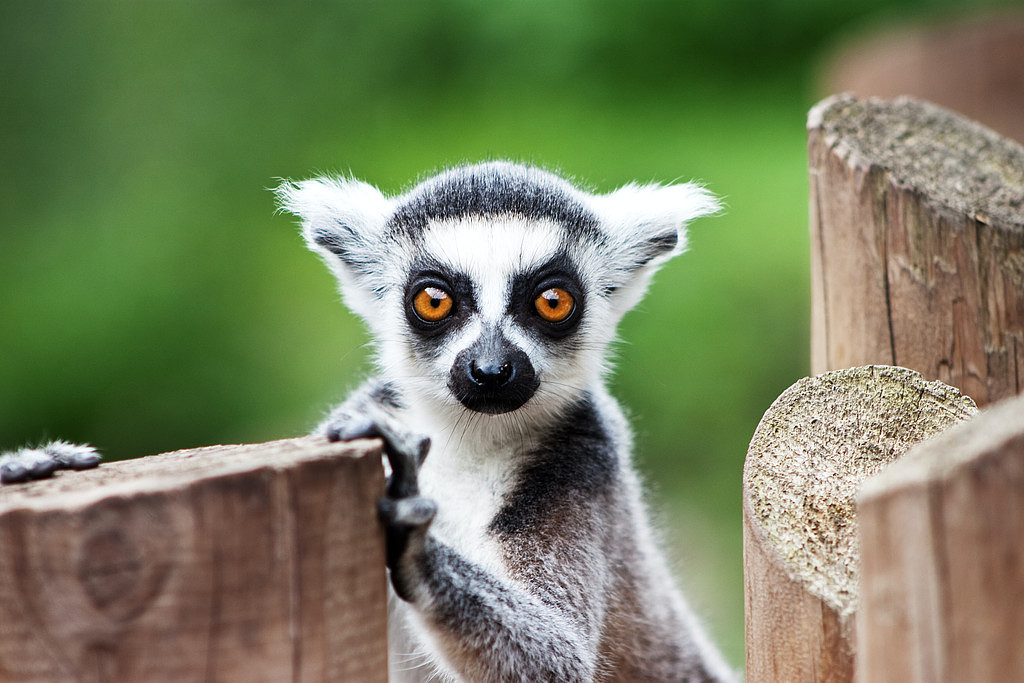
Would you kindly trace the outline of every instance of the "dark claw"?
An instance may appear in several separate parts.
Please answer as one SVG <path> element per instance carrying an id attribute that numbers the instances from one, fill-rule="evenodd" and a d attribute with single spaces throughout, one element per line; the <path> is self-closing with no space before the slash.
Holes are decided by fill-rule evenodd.
<path id="1" fill-rule="evenodd" d="M 397 428 L 385 419 L 381 418 L 375 419 L 372 413 L 368 416 L 358 415 L 347 416 L 337 424 L 329 427 L 326 432 L 327 438 L 332 441 L 347 441 L 364 438 L 381 438 L 384 442 L 384 451 L 392 471 L 387 484 L 387 495 L 392 498 L 407 498 L 419 494 L 417 471 L 428 454 L 431 443 L 429 438 L 409 433 Z"/>

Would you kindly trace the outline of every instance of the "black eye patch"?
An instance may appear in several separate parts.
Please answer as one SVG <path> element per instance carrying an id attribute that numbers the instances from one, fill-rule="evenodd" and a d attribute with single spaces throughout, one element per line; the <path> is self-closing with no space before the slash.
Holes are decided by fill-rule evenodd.
<path id="1" fill-rule="evenodd" d="M 519 275 L 513 279 L 510 295 L 508 311 L 509 315 L 515 316 L 523 327 L 537 332 L 542 336 L 556 339 L 566 337 L 577 329 L 584 313 L 585 301 L 583 290 L 575 269 L 568 259 L 560 257 L 550 261 L 537 270 Z M 552 290 L 566 294 L 571 303 L 567 313 L 563 316 L 543 315 L 543 309 L 538 310 L 538 300 L 546 301 L 550 299 Z"/>
<path id="2" fill-rule="evenodd" d="M 406 282 L 404 293 L 404 307 L 406 318 L 412 330 L 422 338 L 434 338 L 458 327 L 477 309 L 472 283 L 466 275 L 454 272 L 436 263 L 421 263 Z M 442 293 L 449 298 L 445 303 L 451 310 L 444 316 L 434 320 L 417 313 L 417 298 L 422 299 L 423 291 Z"/>

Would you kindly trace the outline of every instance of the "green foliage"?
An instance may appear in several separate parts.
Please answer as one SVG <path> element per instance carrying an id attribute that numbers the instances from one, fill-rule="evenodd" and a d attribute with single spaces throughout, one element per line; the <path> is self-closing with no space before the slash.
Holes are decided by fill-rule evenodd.
<path id="1" fill-rule="evenodd" d="M 804 85 L 818 49 L 837 29 L 876 10 L 943 9 L 953 0 L 813 2 L 806 0 L 508 0 L 398 0 L 328 3 L 4 0 L 0 10 L 0 447 L 57 436 L 91 442 L 115 458 L 218 442 L 258 441 L 303 433 L 368 370 L 361 326 L 339 306 L 329 274 L 303 247 L 290 218 L 275 214 L 270 189 L 278 179 L 340 170 L 397 192 L 426 171 L 464 160 L 509 156 L 559 169 L 605 191 L 631 180 L 701 179 L 728 201 L 727 213 L 694 225 L 690 251 L 661 272 L 645 304 L 625 320 L 615 389 L 636 417 L 640 461 L 673 516 L 692 515 L 680 532 L 682 561 L 697 567 L 697 585 L 720 593 L 701 602 L 720 615 L 733 660 L 740 660 L 739 475 L 746 444 L 762 412 L 787 385 L 807 372 L 807 262 L 804 115 L 812 100 Z"/>

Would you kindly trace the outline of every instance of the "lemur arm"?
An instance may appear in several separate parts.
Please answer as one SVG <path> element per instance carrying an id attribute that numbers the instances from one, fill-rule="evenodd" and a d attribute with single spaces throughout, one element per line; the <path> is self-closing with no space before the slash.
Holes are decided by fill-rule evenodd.
<path id="1" fill-rule="evenodd" d="M 607 558 L 601 536 L 610 526 L 602 520 L 603 499 L 600 473 L 574 467 L 572 461 L 545 459 L 543 452 L 523 479 L 540 478 L 561 489 L 563 505 L 530 500 L 528 495 L 513 496 L 491 524 L 490 531 L 499 541 L 507 569 L 499 575 L 473 563 L 429 532 L 437 503 L 419 495 L 417 471 L 430 444 L 421 442 L 410 449 L 398 445 L 414 443 L 406 435 L 389 435 L 390 425 L 380 424 L 393 473 L 379 508 L 387 529 L 388 563 L 395 592 L 414 607 L 446 661 L 468 680 L 509 681 L 592 681 L 597 673 L 600 628 L 606 607 Z M 566 479 L 576 479 L 575 486 L 567 485 Z"/>
<path id="2" fill-rule="evenodd" d="M 334 440 L 382 437 L 391 473 L 379 508 L 387 533 L 387 562 L 396 594 L 414 607 L 444 657 L 466 680 L 511 681 L 593 681 L 597 672 L 599 626 L 605 607 L 603 578 L 608 575 L 603 553 L 581 554 L 580 548 L 601 548 L 601 495 L 594 497 L 594 481 L 603 479 L 600 473 L 567 471 L 535 473 L 558 488 L 566 504 L 554 517 L 523 503 L 497 517 L 492 529 L 505 552 L 510 575 L 501 577 L 478 566 L 432 535 L 429 530 L 438 506 L 433 500 L 419 495 L 418 470 L 429 450 L 430 440 L 405 431 L 392 417 L 400 401 L 387 384 L 370 379 L 320 425 L 317 431 Z M 577 442 L 581 452 L 604 451 L 601 446 Z M 582 489 L 564 480 L 578 474 L 585 481 Z"/>
<path id="3" fill-rule="evenodd" d="M 471 562 L 428 532 L 436 507 L 432 500 L 416 495 L 403 498 L 383 498 L 380 509 L 388 532 L 388 563 L 396 593 L 414 606 L 446 661 L 468 680 L 509 681 L 592 681 L 596 674 L 598 644 L 596 635 L 603 606 L 600 559 L 596 564 L 560 559 L 555 567 L 533 554 L 539 549 L 521 547 L 512 552 L 525 555 L 522 570 L 514 577 L 498 576 Z M 411 471 L 392 458 L 394 471 Z M 416 488 L 407 483 L 397 488 Z M 539 581 L 536 574 L 549 574 Z"/>
<path id="4" fill-rule="evenodd" d="M 398 395 L 391 386 L 375 377 L 368 379 L 349 395 L 345 401 L 333 409 L 330 413 L 316 428 L 313 433 L 325 436 L 332 440 L 350 440 L 362 436 L 355 433 L 367 427 L 368 417 L 383 415 L 385 419 L 396 409 L 402 407 Z M 371 436 L 380 436 L 378 433 Z"/>
<path id="5" fill-rule="evenodd" d="M 597 646 L 593 616 L 568 612 L 570 605 L 533 592 L 525 583 L 500 578 L 471 563 L 452 549 L 424 531 L 424 538 L 419 548 L 406 553 L 392 569 L 393 580 L 397 579 L 427 628 L 446 662 L 455 668 L 465 680 L 582 682 L 594 680 L 597 666 Z M 579 576 L 564 576 L 562 580 L 577 581 Z"/>

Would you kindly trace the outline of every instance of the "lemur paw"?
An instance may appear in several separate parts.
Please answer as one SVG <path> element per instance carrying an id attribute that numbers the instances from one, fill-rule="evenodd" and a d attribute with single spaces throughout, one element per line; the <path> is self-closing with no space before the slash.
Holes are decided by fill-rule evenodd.
<path id="1" fill-rule="evenodd" d="M 391 469 L 387 485 L 387 497 L 396 499 L 419 495 L 418 470 L 428 454 L 431 443 L 428 437 L 401 428 L 383 413 L 373 411 L 366 414 L 345 414 L 337 417 L 323 430 L 330 441 L 346 441 L 364 438 L 381 438 L 384 442 L 384 451 Z"/>
<path id="2" fill-rule="evenodd" d="M 432 499 L 419 495 L 418 478 L 418 469 L 429 448 L 429 438 L 409 439 L 407 434 L 400 442 L 404 442 L 405 448 L 397 448 L 393 445 L 398 439 L 385 438 L 385 453 L 391 465 L 391 473 L 386 486 L 386 495 L 378 501 L 378 511 L 386 532 L 386 564 L 390 571 L 391 581 L 397 595 L 407 601 L 415 601 L 414 588 L 417 582 L 418 560 L 425 552 L 428 530 L 437 512 L 437 503 Z"/>
<path id="3" fill-rule="evenodd" d="M 406 601 L 413 601 L 417 558 L 424 552 L 428 529 L 437 512 L 437 504 L 433 500 L 419 495 L 418 471 L 430 448 L 430 438 L 402 429 L 384 414 L 372 411 L 368 414 L 350 414 L 336 415 L 334 420 L 324 431 L 331 441 L 345 441 L 363 438 L 381 438 L 384 443 L 384 452 L 391 469 L 386 485 L 385 496 L 379 500 L 378 511 L 386 532 L 386 560 L 395 592 Z"/>
<path id="4" fill-rule="evenodd" d="M 76 445 L 61 441 L 55 441 L 38 448 L 25 448 L 0 456 L 0 483 L 14 483 L 45 478 L 50 476 L 59 469 L 71 469 L 78 470 L 92 468 L 99 464 L 101 457 L 91 446 Z"/>
<path id="5" fill-rule="evenodd" d="M 379 499 L 378 508 L 380 517 L 385 526 L 386 538 L 386 564 L 390 571 L 391 582 L 397 595 L 404 600 L 411 602 L 415 600 L 415 587 L 418 582 L 419 569 L 417 565 L 425 550 L 428 530 L 437 512 L 437 504 L 433 499 L 419 496 L 396 499 L 387 497 Z"/>

